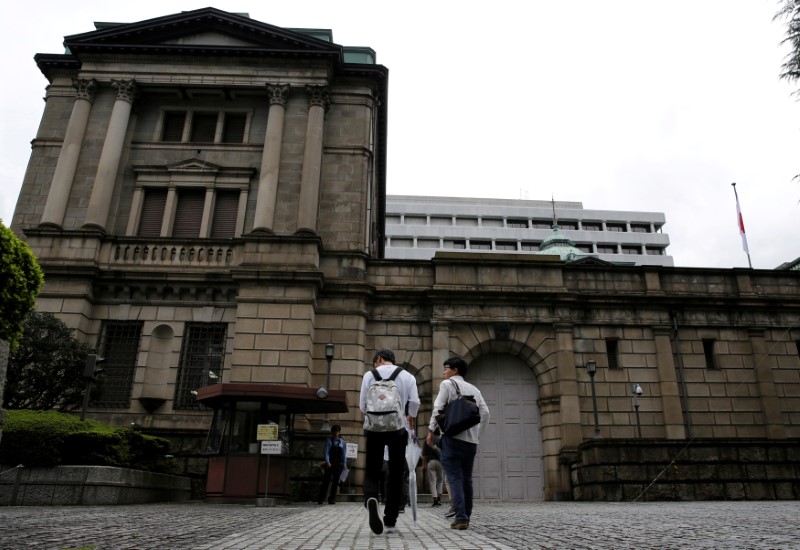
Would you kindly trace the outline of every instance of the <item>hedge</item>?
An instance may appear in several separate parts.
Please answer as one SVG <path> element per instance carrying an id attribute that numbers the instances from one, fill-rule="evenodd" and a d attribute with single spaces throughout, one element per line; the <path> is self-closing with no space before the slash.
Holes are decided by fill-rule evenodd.
<path id="1" fill-rule="evenodd" d="M 167 456 L 171 446 L 170 441 L 164 438 L 142 434 L 129 428 L 113 427 L 91 420 L 80 420 L 78 416 L 52 411 L 18 410 L 7 410 L 3 436 L 0 442 L 0 463 L 8 465 L 23 464 L 28 467 L 50 467 L 58 465 L 104 465 L 131 468 L 163 473 L 174 473 L 174 465 Z"/>

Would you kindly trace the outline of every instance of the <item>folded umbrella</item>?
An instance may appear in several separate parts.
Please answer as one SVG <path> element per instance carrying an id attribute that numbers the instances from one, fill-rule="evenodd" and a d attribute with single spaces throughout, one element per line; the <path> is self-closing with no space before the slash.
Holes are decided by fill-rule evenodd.
<path id="1" fill-rule="evenodd" d="M 409 429 L 409 440 L 406 449 L 406 457 L 409 473 L 409 499 L 412 511 L 413 521 L 414 528 L 416 527 L 417 515 L 417 493 L 416 468 L 421 456 L 422 450 L 419 444 L 419 440 L 413 432 Z"/>

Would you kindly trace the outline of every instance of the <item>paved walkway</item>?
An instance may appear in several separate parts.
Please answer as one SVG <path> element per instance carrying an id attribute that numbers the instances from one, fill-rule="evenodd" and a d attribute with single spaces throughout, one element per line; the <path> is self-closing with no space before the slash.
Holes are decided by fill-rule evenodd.
<path id="1" fill-rule="evenodd" d="M 352 503 L 319 506 L 306 504 L 262 508 L 254 506 L 205 504 L 198 502 L 147 505 L 67 507 L 0 507 L 0 549 L 107 550 L 139 550 L 152 549 L 209 550 L 280 549 L 307 550 L 330 549 L 383 549 L 434 550 L 537 549 L 800 549 L 800 501 L 761 502 L 637 503 L 564 503 L 496 504 L 476 503 L 469 531 L 450 530 L 443 507 L 420 506 L 416 528 L 409 508 L 398 520 L 398 534 L 373 535 L 369 529 L 363 505 Z"/>

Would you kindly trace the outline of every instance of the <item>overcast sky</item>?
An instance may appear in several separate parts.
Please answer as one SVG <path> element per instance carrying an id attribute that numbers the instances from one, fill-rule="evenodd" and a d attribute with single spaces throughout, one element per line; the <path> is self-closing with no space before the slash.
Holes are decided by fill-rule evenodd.
<path id="1" fill-rule="evenodd" d="M 94 30 L 94 21 L 132 22 L 212 5 L 222 10 L 249 13 L 253 19 L 283 27 L 330 28 L 338 45 L 373 47 L 379 62 L 389 68 L 388 193 L 566 201 L 580 201 L 585 208 L 664 212 L 671 243 L 668 249 L 678 267 L 748 267 L 737 227 L 733 182 L 737 182 L 753 267 L 770 269 L 800 256 L 800 184 L 792 179 L 800 170 L 800 108 L 793 87 L 777 78 L 788 48 L 782 45 L 785 23 L 773 20 L 778 0 L 598 0 L 394 1 L 304 1 L 134 2 L 40 0 L 16 3 L 0 24 L 2 63 L 7 82 L 0 90 L 2 125 L 0 132 L 0 218 L 9 226 L 43 108 L 46 80 L 33 61 L 35 53 L 63 53 L 63 36 Z"/>

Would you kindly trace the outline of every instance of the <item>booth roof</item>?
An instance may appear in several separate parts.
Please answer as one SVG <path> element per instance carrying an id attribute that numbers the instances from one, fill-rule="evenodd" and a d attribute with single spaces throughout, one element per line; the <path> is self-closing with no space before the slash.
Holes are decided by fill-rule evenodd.
<path id="1" fill-rule="evenodd" d="M 334 413 L 349 412 L 345 390 L 328 390 L 328 396 L 324 399 L 317 398 L 317 389 L 299 386 L 253 383 L 222 383 L 199 388 L 197 392 L 197 401 L 211 408 L 221 408 L 223 404 L 238 401 L 259 401 L 285 405 L 290 413 Z"/>

